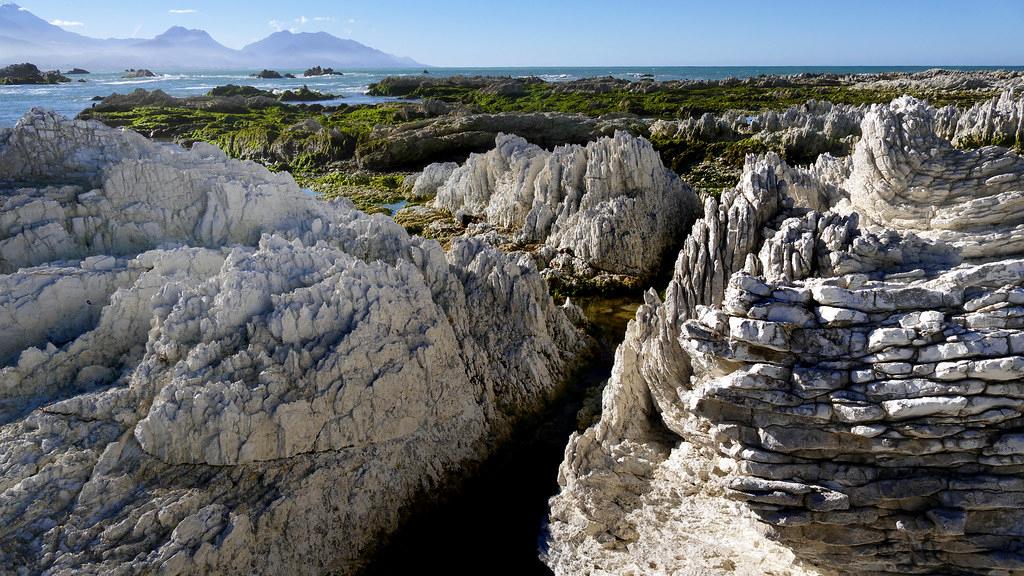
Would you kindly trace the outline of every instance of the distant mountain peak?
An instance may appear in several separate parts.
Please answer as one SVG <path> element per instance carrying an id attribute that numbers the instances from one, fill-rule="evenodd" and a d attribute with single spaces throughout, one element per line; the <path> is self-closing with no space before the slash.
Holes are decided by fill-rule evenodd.
<path id="1" fill-rule="evenodd" d="M 394 56 L 352 40 L 339 38 L 327 32 L 292 32 L 285 30 L 274 33 L 239 50 L 234 50 L 219 43 L 204 30 L 173 26 L 151 39 L 95 39 L 71 32 L 53 25 L 14 3 L 0 4 L 0 65 L 25 61 L 49 67 L 87 66 L 91 68 L 160 68 L 223 69 L 227 67 L 260 69 L 270 67 L 301 70 L 315 65 L 338 68 L 389 68 L 422 66 L 411 59 Z"/>
<path id="2" fill-rule="evenodd" d="M 190 29 L 180 26 L 173 26 L 154 38 L 154 40 L 167 39 L 206 39 L 213 40 L 211 36 L 205 31 L 200 29 Z"/>

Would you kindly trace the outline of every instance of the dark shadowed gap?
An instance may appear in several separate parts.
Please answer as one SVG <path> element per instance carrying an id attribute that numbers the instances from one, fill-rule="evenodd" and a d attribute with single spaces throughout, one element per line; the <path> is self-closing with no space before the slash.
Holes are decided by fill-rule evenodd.
<path id="1" fill-rule="evenodd" d="M 544 542 L 549 498 L 558 491 L 557 474 L 569 436 L 578 427 L 577 414 L 583 406 L 599 402 L 598 392 L 611 373 L 616 348 L 623 338 L 626 326 L 642 299 L 641 294 L 623 297 L 574 299 L 585 311 L 593 325 L 592 332 L 599 342 L 599 350 L 593 359 L 578 375 L 565 394 L 530 425 L 526 426 L 482 465 L 476 474 L 465 482 L 460 491 L 441 504 L 417 512 L 377 555 L 365 574 L 375 576 L 421 573 L 454 575 L 487 574 L 550 575 L 551 571 L 538 559 Z"/>

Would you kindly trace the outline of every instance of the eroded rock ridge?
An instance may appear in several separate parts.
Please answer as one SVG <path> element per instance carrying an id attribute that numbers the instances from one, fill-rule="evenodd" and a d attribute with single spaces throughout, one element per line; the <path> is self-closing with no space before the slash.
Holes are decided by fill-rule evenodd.
<path id="1" fill-rule="evenodd" d="M 361 567 L 380 538 L 400 523 L 403 506 L 450 481 L 465 466 L 486 456 L 519 419 L 552 396 L 587 341 L 552 300 L 529 255 L 502 253 L 473 238 L 455 241 L 447 253 L 435 242 L 412 237 L 386 217 L 364 215 L 346 201 L 324 203 L 305 195 L 288 174 L 274 174 L 254 163 L 231 160 L 214 147 L 198 144 L 188 151 L 95 123 L 67 120 L 36 109 L 0 136 L 0 322 L 5 326 L 0 351 L 0 566 L 30 573 L 350 573 Z"/>
<path id="2" fill-rule="evenodd" d="M 570 441 L 561 470 L 562 493 L 553 500 L 550 565 L 560 574 L 621 572 L 744 573 L 1018 574 L 1024 571 L 1020 534 L 1024 491 L 1021 487 L 1024 327 L 1020 319 L 1024 280 L 1018 200 L 1024 189 L 1024 159 L 1003 147 L 957 150 L 936 132 L 952 135 L 946 114 L 910 97 L 868 108 L 860 125 L 861 137 L 849 158 L 823 157 L 806 169 L 787 166 L 771 154 L 748 162 L 738 188 L 707 204 L 680 254 L 663 302 L 651 291 L 620 348 L 600 423 Z M 1002 125 L 991 119 L 1012 117 L 1014 107 L 1006 99 L 964 113 L 960 127 Z"/>

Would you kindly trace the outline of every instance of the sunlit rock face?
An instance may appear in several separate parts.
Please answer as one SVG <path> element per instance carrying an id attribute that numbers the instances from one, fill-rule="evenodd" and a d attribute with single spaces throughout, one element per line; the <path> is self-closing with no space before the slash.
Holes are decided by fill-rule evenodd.
<path id="1" fill-rule="evenodd" d="M 648 280 L 656 274 L 668 254 L 680 244 L 700 207 L 691 189 L 662 164 L 660 157 L 648 141 L 618 131 L 614 137 L 605 137 L 583 146 L 563 146 L 547 151 L 513 135 L 498 135 L 495 148 L 487 153 L 473 155 L 438 188 L 434 204 L 464 219 L 482 220 L 488 228 L 508 235 L 508 240 L 521 245 L 542 245 L 540 253 L 544 265 L 569 271 L 578 268 L 582 274 L 626 276 Z"/>
<path id="2" fill-rule="evenodd" d="M 304 195 L 287 174 L 274 174 L 253 163 L 230 160 L 214 147 L 198 145 L 189 151 L 153 143 L 137 135 L 34 110 L 0 138 L 0 349 L 0 565 L 49 574 L 168 573 L 349 573 L 361 567 L 380 537 L 399 526 L 403 507 L 430 491 L 439 490 L 467 464 L 481 459 L 509 433 L 517 418 L 535 410 L 554 394 L 587 341 L 554 303 L 529 255 L 505 254 L 473 238 L 457 240 L 446 254 L 436 242 L 410 237 L 389 218 L 361 214 L 347 202 L 322 203 Z"/>
<path id="3" fill-rule="evenodd" d="M 1024 571 L 1019 527 L 1024 521 L 1024 491 L 1020 486 L 1024 400 L 1024 247 L 1020 246 L 1018 198 L 1024 188 L 1024 162 L 1017 154 L 997 147 L 960 151 L 935 134 L 943 113 L 909 97 L 867 110 L 853 155 L 842 159 L 823 157 L 808 169 L 791 168 L 770 155 L 748 163 L 738 188 L 709 203 L 680 253 L 663 301 L 650 292 L 618 352 L 600 423 L 571 440 L 560 472 L 561 493 L 553 500 L 549 563 L 558 574 L 656 571 L 706 574 L 929 573 L 1015 574 Z"/>

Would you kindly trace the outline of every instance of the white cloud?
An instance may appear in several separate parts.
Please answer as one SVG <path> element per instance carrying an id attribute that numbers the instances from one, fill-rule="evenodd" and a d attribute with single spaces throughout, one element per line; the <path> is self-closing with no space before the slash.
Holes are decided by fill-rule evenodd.
<path id="1" fill-rule="evenodd" d="M 356 22 L 357 21 L 353 18 L 350 18 L 346 21 L 350 24 L 355 24 Z"/>
<path id="2" fill-rule="evenodd" d="M 133 30 L 131 37 L 134 38 L 138 37 L 139 33 L 142 28 L 144 24 L 145 23 L 139 23 Z"/>
<path id="3" fill-rule="evenodd" d="M 289 27 L 286 23 L 276 19 L 273 19 L 268 22 L 268 25 L 275 29 L 277 32 L 287 30 L 295 34 L 298 30 L 297 27 Z"/>
<path id="4" fill-rule="evenodd" d="M 56 19 L 48 22 L 52 25 L 63 27 L 80 27 L 84 26 L 84 23 L 77 21 L 71 21 Z"/>
<path id="5" fill-rule="evenodd" d="M 194 14 L 198 12 L 198 10 L 189 8 L 190 9 L 170 9 L 168 12 L 171 14 L 175 14 L 179 15 L 186 14 Z"/>
<path id="6" fill-rule="evenodd" d="M 310 16 L 301 15 L 290 20 L 271 19 L 267 24 L 277 31 L 282 31 L 287 30 L 293 33 L 297 33 L 308 24 L 316 22 L 322 23 L 335 21 L 335 18 L 331 16 Z M 352 19 L 347 19 L 350 24 L 356 22 Z"/>

